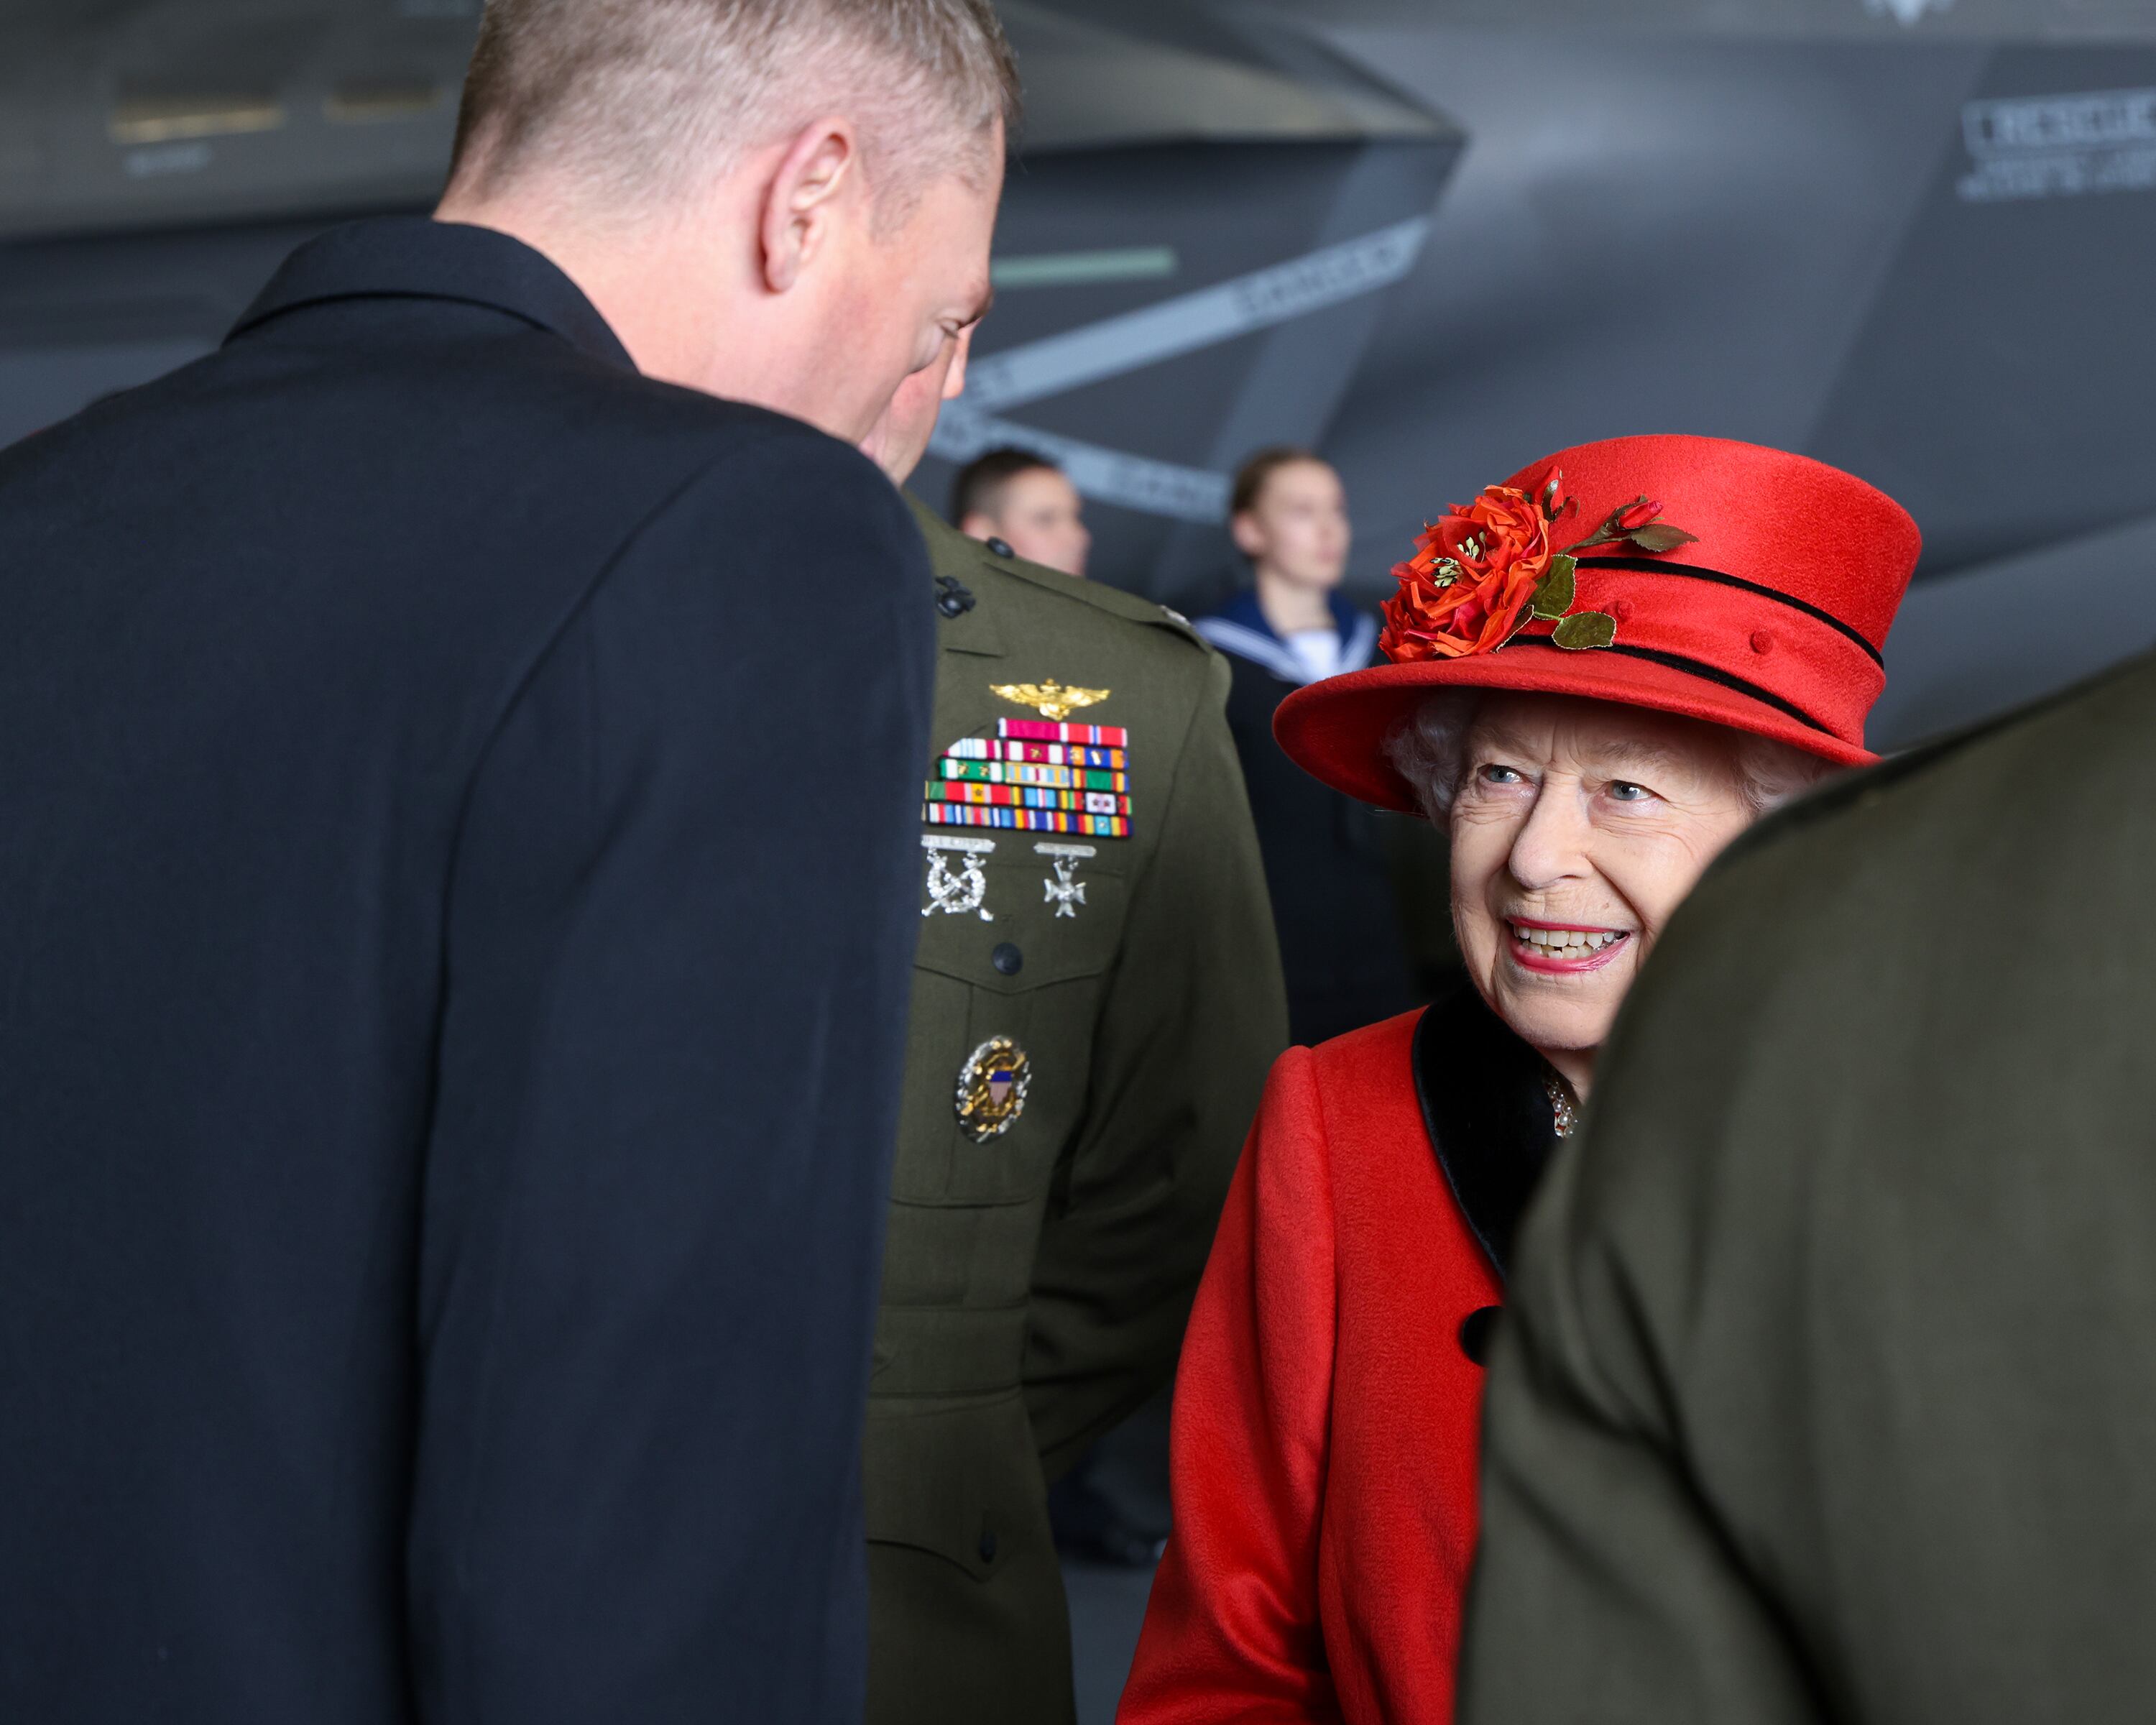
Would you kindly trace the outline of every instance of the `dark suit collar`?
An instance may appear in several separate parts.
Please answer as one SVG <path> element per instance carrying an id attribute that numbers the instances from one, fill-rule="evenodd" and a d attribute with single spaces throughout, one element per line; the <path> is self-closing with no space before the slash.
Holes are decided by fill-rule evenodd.
<path id="1" fill-rule="evenodd" d="M 300 248 L 288 259 L 231 332 L 234 338 L 287 311 L 336 300 L 382 296 L 441 299 L 485 306 L 560 336 L 588 357 L 633 372 L 634 363 L 607 322 L 567 275 L 539 251 L 506 234 L 484 228 L 398 216 L 339 226 Z"/>
<path id="2" fill-rule="evenodd" d="M 1491 1013 L 1471 985 L 1463 981 L 1453 993 L 1427 1009 L 1415 1029 L 1412 1050 L 1416 1088 L 1427 1132 L 1452 1194 L 1502 1283 L 1505 1278 L 1516 1230 L 1557 1141 L 1543 1060 Z"/>

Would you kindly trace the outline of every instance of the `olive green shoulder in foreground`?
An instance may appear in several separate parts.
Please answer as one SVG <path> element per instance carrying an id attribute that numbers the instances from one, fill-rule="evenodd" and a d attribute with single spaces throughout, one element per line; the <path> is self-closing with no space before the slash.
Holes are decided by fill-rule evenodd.
<path id="1" fill-rule="evenodd" d="M 1180 614 L 1142 598 L 1105 583 L 1075 578 L 1014 556 L 999 555 L 985 542 L 961 533 L 910 492 L 908 497 L 938 573 L 956 575 L 962 582 L 969 579 L 968 569 L 987 569 L 1015 578 L 1056 598 L 1072 603 L 1128 621 L 1158 628 L 1207 655 L 1213 651 Z"/>
<path id="2" fill-rule="evenodd" d="M 1970 752 L 2046 720 L 2063 707 L 2102 695 L 2112 685 L 2147 677 L 2156 694 L 2156 655 L 2143 655 L 2046 697 L 1883 760 L 1878 766 L 1842 774 L 1741 834 L 1717 860 L 1717 871 L 1853 810 L 1881 803 L 1921 784 Z"/>

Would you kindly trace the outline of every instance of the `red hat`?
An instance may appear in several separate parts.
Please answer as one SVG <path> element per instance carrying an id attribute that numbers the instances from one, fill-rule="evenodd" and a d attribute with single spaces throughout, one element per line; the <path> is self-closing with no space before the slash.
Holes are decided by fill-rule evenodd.
<path id="1" fill-rule="evenodd" d="M 1863 744 L 1863 720 L 1885 684 L 1881 649 L 1917 562 L 1921 541 L 1915 522 L 1892 498 L 1849 475 L 1800 455 L 1725 439 L 1663 434 L 1609 439 L 1568 449 L 1540 460 L 1426 528 L 1414 557 L 1398 566 L 1379 647 L 1390 662 L 1306 685 L 1280 704 L 1274 731 L 1286 752 L 1314 776 L 1368 803 L 1413 812 L 1416 801 L 1383 752 L 1384 739 L 1430 688 L 1466 686 L 1553 693 L 1609 701 L 1726 725 L 1853 766 L 1876 760 Z"/>

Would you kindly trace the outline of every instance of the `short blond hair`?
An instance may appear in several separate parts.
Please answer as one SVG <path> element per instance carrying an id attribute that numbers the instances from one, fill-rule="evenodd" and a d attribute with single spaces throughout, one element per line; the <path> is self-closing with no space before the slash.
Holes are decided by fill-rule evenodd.
<path id="1" fill-rule="evenodd" d="M 787 136 L 822 113 L 844 113 L 862 125 L 864 156 L 879 188 L 901 198 L 942 170 L 972 173 L 997 134 L 1015 129 L 1020 98 L 1014 59 L 988 0 L 488 0 L 463 95 L 451 183 L 485 195 L 536 171 L 616 207 L 636 208 L 662 198 L 696 176 L 721 171 L 741 153 Z"/>

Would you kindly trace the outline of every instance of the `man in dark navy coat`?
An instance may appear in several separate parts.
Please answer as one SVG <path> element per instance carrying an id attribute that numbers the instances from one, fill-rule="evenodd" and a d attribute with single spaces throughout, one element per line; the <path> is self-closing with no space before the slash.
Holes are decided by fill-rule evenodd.
<path id="1" fill-rule="evenodd" d="M 1011 69 L 992 17 L 973 0 L 536 6 L 490 7 L 445 217 L 344 228 L 297 254 L 216 356 L 0 454 L 0 1719 L 30 1725 L 405 1725 L 405 1722 L 834 1722 L 860 1717 L 865 1638 L 860 1445 L 917 910 L 919 765 L 928 752 L 934 618 L 923 545 L 896 493 L 855 449 L 900 382 L 983 309 Z"/>

